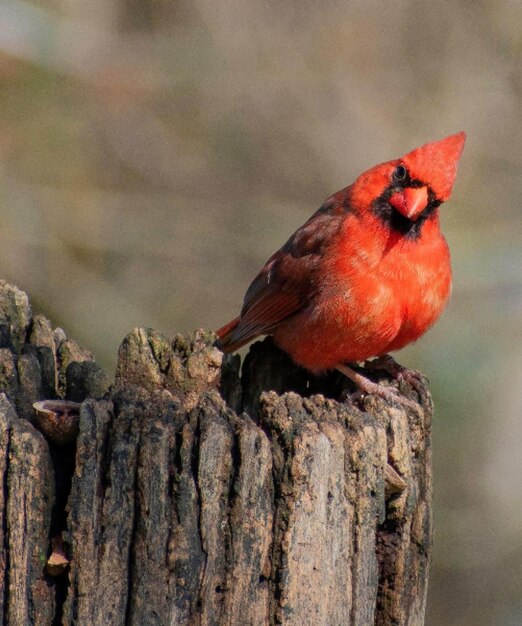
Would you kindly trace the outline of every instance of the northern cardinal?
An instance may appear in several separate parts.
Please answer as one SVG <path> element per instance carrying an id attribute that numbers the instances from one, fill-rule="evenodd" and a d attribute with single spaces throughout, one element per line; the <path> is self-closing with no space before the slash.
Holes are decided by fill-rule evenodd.
<path id="1" fill-rule="evenodd" d="M 240 315 L 217 331 L 218 343 L 225 352 L 232 352 L 261 335 L 272 335 L 275 341 L 297 363 L 313 373 L 319 373 L 335 368 L 354 381 L 361 391 L 391 400 L 400 399 L 393 388 L 373 382 L 347 365 L 375 357 L 398 378 L 403 377 L 414 383 L 416 374 L 398 365 L 387 354 L 415 341 L 429 329 L 443 312 L 451 292 L 451 271 L 449 249 L 439 227 L 439 206 L 450 197 L 466 135 L 462 132 L 422 146 L 401 157 L 378 165 L 359 176 L 354 183 L 333 195 L 290 238 L 267 262 L 248 288 Z"/>

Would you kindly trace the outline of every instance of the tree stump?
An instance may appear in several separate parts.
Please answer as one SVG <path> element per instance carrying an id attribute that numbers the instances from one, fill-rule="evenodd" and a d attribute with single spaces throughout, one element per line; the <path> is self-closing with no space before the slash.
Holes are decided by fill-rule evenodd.
<path id="1" fill-rule="evenodd" d="M 121 344 L 115 379 L 112 385 L 91 356 L 41 316 L 32 314 L 26 294 L 0 281 L 0 477 L 0 585 L 0 623 L 10 625 L 260 625 L 318 626 L 423 624 L 431 546 L 431 400 L 425 389 L 419 398 L 407 385 L 401 390 L 419 403 L 416 410 L 397 407 L 368 396 L 361 405 L 350 400 L 350 383 L 337 374 L 314 378 L 293 364 L 269 339 L 253 344 L 240 370 L 239 357 L 224 356 L 213 344 L 214 335 L 200 331 L 169 340 L 157 332 L 142 328 L 132 331 Z M 376 380 L 386 379 L 384 372 L 373 372 Z"/>

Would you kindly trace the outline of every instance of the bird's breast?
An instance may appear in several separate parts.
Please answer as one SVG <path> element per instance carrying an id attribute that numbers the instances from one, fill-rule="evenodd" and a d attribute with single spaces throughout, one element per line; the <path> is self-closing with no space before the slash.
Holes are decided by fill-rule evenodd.
<path id="1" fill-rule="evenodd" d="M 346 303 L 344 324 L 355 329 L 359 335 L 365 335 L 366 344 L 371 346 L 376 355 L 398 349 L 418 339 L 439 318 L 445 307 L 451 291 L 451 270 L 448 246 L 438 227 L 438 222 L 428 225 L 420 239 L 410 240 L 403 238 L 386 247 L 373 251 L 373 257 L 365 247 L 365 256 L 357 253 L 344 258 L 343 268 L 337 275 L 341 277 L 342 285 L 338 285 L 339 291 L 344 291 Z"/>
<path id="2" fill-rule="evenodd" d="M 317 292 L 309 307 L 274 331 L 274 338 L 298 363 L 313 371 L 330 369 L 340 362 L 360 361 L 398 349 L 418 339 L 440 316 L 448 300 L 451 288 L 451 273 L 448 247 L 439 230 L 416 242 L 402 241 L 388 249 L 360 245 L 340 246 L 326 255 L 316 276 Z"/>
<path id="3" fill-rule="evenodd" d="M 451 292 L 451 268 L 446 246 L 444 244 L 436 254 L 432 256 L 428 254 L 421 258 L 398 277 L 391 282 L 395 297 L 399 321 L 397 334 L 386 348 L 386 352 L 397 350 L 418 339 L 433 325 L 443 312 Z"/>

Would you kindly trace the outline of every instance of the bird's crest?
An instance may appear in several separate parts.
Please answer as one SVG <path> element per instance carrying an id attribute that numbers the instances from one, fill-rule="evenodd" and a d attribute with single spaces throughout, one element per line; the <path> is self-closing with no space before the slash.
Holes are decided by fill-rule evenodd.
<path id="1" fill-rule="evenodd" d="M 404 156 L 400 160 L 409 170 L 411 178 L 418 179 L 429 185 L 439 201 L 444 202 L 449 200 L 456 175 L 458 163 L 465 143 L 466 135 L 463 131 L 438 141 L 429 143 L 415 149 Z"/>

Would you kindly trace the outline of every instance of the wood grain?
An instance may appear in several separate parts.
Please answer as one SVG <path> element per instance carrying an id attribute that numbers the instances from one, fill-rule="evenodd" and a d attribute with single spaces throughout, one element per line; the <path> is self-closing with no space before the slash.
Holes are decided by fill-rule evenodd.
<path id="1" fill-rule="evenodd" d="M 337 374 L 311 378 L 268 340 L 253 345 L 241 368 L 237 357 L 224 356 L 213 344 L 213 334 L 200 331 L 171 340 L 150 329 L 135 329 L 123 341 L 113 385 L 89 354 L 41 316 L 32 314 L 26 295 L 0 281 L 0 499 L 0 623 L 12 625 L 228 625 L 345 626 L 423 624 L 432 540 L 431 398 L 425 389 L 419 398 L 407 385 L 402 391 L 418 402 L 416 410 L 391 406 L 376 398 L 366 398 L 361 406 L 346 398 L 350 384 Z M 81 402 L 78 437 L 74 445 L 58 446 L 36 430 L 31 403 L 56 397 Z M 61 536 L 70 567 L 52 577 L 46 569 L 53 537 Z M 385 381 L 384 372 L 371 372 L 367 374 Z"/>

